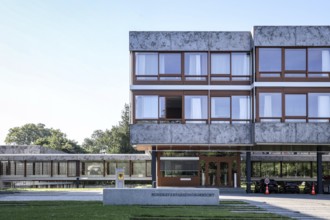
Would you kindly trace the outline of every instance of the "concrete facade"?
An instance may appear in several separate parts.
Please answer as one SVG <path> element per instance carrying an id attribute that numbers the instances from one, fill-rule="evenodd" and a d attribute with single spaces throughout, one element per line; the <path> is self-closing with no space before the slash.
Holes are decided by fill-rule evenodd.
<path id="1" fill-rule="evenodd" d="M 216 51 L 250 51 L 252 46 L 252 37 L 250 32 L 139 32 L 131 31 L 129 34 L 129 45 L 130 51 L 209 51 L 207 50 Z"/>
<path id="2" fill-rule="evenodd" d="M 233 145 L 231 144 L 240 145 L 252 145 L 251 132 L 251 124 L 213 124 L 209 125 L 201 124 L 136 124 L 130 126 L 131 142 L 133 144 L 150 144 L 154 145 L 161 144 L 208 144 Z M 158 135 L 161 133 L 163 135 Z"/>
<path id="3" fill-rule="evenodd" d="M 330 37 L 329 39 L 330 31 L 330 26 L 254 26 L 254 46 L 330 46 Z"/>

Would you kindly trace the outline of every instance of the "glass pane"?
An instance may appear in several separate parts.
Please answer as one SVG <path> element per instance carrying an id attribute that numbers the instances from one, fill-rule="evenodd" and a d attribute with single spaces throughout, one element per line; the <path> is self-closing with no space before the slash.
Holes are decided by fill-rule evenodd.
<path id="1" fill-rule="evenodd" d="M 306 70 L 306 50 L 304 49 L 285 49 L 285 70 Z"/>
<path id="2" fill-rule="evenodd" d="M 214 118 L 230 118 L 230 97 L 212 97 L 211 100 L 211 117 Z"/>
<path id="3" fill-rule="evenodd" d="M 232 119 L 250 119 L 250 107 L 251 109 L 250 102 L 250 97 L 248 96 L 232 96 Z"/>
<path id="4" fill-rule="evenodd" d="M 217 168 L 218 164 L 214 162 L 209 162 L 208 167 L 208 175 L 209 181 L 208 181 L 210 186 L 215 186 L 217 181 Z"/>
<path id="5" fill-rule="evenodd" d="M 185 75 L 198 76 L 207 74 L 207 53 L 185 53 Z"/>
<path id="6" fill-rule="evenodd" d="M 279 48 L 259 48 L 259 72 L 281 72 L 281 49 Z"/>
<path id="7" fill-rule="evenodd" d="M 221 162 L 220 165 L 220 182 L 221 186 L 227 186 L 228 184 L 228 174 L 229 172 L 228 167 L 228 163 L 224 162 Z"/>
<path id="8" fill-rule="evenodd" d="M 230 54 L 222 53 L 224 54 L 211 54 L 211 74 L 230 74 Z"/>
<path id="9" fill-rule="evenodd" d="M 268 74 L 262 73 L 261 72 L 260 77 L 280 77 L 280 74 L 276 74 L 275 72 L 275 74 L 271 74 L 267 73 Z"/>
<path id="10" fill-rule="evenodd" d="M 85 169 L 86 175 L 91 175 L 89 176 L 98 175 L 103 175 L 103 165 L 102 163 L 92 162 L 85 162 Z"/>
<path id="11" fill-rule="evenodd" d="M 139 177 L 145 177 L 146 175 L 146 165 L 145 161 L 134 161 L 133 164 L 133 173 L 132 175 Z"/>
<path id="12" fill-rule="evenodd" d="M 281 97 L 281 93 L 259 93 L 259 116 L 262 117 L 281 117 L 282 115 Z"/>
<path id="13" fill-rule="evenodd" d="M 250 73 L 250 69 L 249 54 L 245 53 L 232 53 L 232 75 L 249 75 Z"/>
<path id="14" fill-rule="evenodd" d="M 160 166 L 160 170 L 161 170 L 164 177 L 169 177 L 196 176 L 198 175 L 199 165 L 199 161 L 197 160 L 192 161 L 184 160 L 186 161 L 172 160 L 162 160 Z"/>
<path id="15" fill-rule="evenodd" d="M 158 96 L 136 96 L 135 99 L 136 104 L 135 113 L 136 119 L 157 119 L 158 117 Z"/>
<path id="16" fill-rule="evenodd" d="M 290 74 L 286 73 L 285 76 L 286 77 L 297 78 L 301 78 L 306 77 L 306 74 L 304 73 L 288 73 Z"/>
<path id="17" fill-rule="evenodd" d="M 309 93 L 308 96 L 308 115 L 309 117 L 322 118 L 330 117 L 330 93 Z"/>
<path id="18" fill-rule="evenodd" d="M 207 96 L 185 96 L 185 118 L 188 119 L 207 119 L 208 117 L 207 110 L 208 112 L 207 103 Z"/>
<path id="19" fill-rule="evenodd" d="M 304 94 L 286 94 L 285 97 L 285 115 L 288 116 L 306 116 L 306 95 Z"/>
<path id="20" fill-rule="evenodd" d="M 159 56 L 159 62 L 160 70 L 160 74 L 180 74 L 181 72 L 181 54 L 177 53 L 161 53 Z"/>
<path id="21" fill-rule="evenodd" d="M 158 54 L 156 53 L 136 53 L 136 58 L 135 69 L 136 75 L 158 75 Z"/>
<path id="22" fill-rule="evenodd" d="M 165 118 L 166 116 L 166 108 L 165 101 L 165 97 L 159 97 L 159 117 L 161 118 Z"/>
<path id="23" fill-rule="evenodd" d="M 308 51 L 308 70 L 311 72 L 330 72 L 330 49 L 328 48 L 309 48 Z"/>
<path id="24" fill-rule="evenodd" d="M 128 161 L 121 161 L 119 162 L 118 160 L 117 164 L 117 168 L 124 168 L 124 171 L 125 175 L 129 175 L 130 172 L 129 163 Z"/>

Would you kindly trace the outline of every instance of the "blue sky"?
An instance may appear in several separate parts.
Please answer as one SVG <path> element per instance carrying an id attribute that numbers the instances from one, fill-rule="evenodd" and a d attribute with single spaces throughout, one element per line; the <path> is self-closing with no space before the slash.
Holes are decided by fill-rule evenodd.
<path id="1" fill-rule="evenodd" d="M 81 143 L 83 139 L 90 136 L 94 130 L 110 128 L 118 123 L 124 104 L 129 102 L 129 65 L 128 34 L 129 30 L 143 31 L 250 31 L 254 25 L 330 25 L 329 7 L 330 1 L 324 0 L 305 1 L 301 0 L 279 0 L 275 1 L 259 0 L 246 1 L 242 0 L 197 0 L 130 0 L 11 0 L 0 0 L 0 125 L 0 144 L 3 144 L 9 128 L 29 123 L 44 123 L 48 127 L 58 128 L 67 133 L 68 137 Z"/>

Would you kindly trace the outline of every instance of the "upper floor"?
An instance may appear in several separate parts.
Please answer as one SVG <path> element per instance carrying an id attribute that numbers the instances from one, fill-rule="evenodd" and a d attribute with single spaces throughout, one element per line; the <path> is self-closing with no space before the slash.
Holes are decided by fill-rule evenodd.
<path id="1" fill-rule="evenodd" d="M 176 85 L 180 84 L 195 85 L 249 85 L 255 82 L 281 82 L 285 81 L 292 82 L 319 82 L 330 81 L 330 41 L 329 37 L 330 31 L 330 26 L 254 26 L 253 31 L 253 38 L 251 32 L 130 32 L 131 72 L 131 85 L 150 85 L 154 84 L 165 85 Z"/>

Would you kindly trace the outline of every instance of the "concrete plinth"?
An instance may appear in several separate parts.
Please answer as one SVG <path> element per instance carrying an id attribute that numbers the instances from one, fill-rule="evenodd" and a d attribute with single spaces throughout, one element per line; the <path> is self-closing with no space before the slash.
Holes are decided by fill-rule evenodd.
<path id="1" fill-rule="evenodd" d="M 103 204 L 106 205 L 209 205 L 219 205 L 219 190 L 211 188 L 212 189 L 178 188 L 162 188 L 134 189 L 127 188 L 123 189 L 103 189 Z"/>

